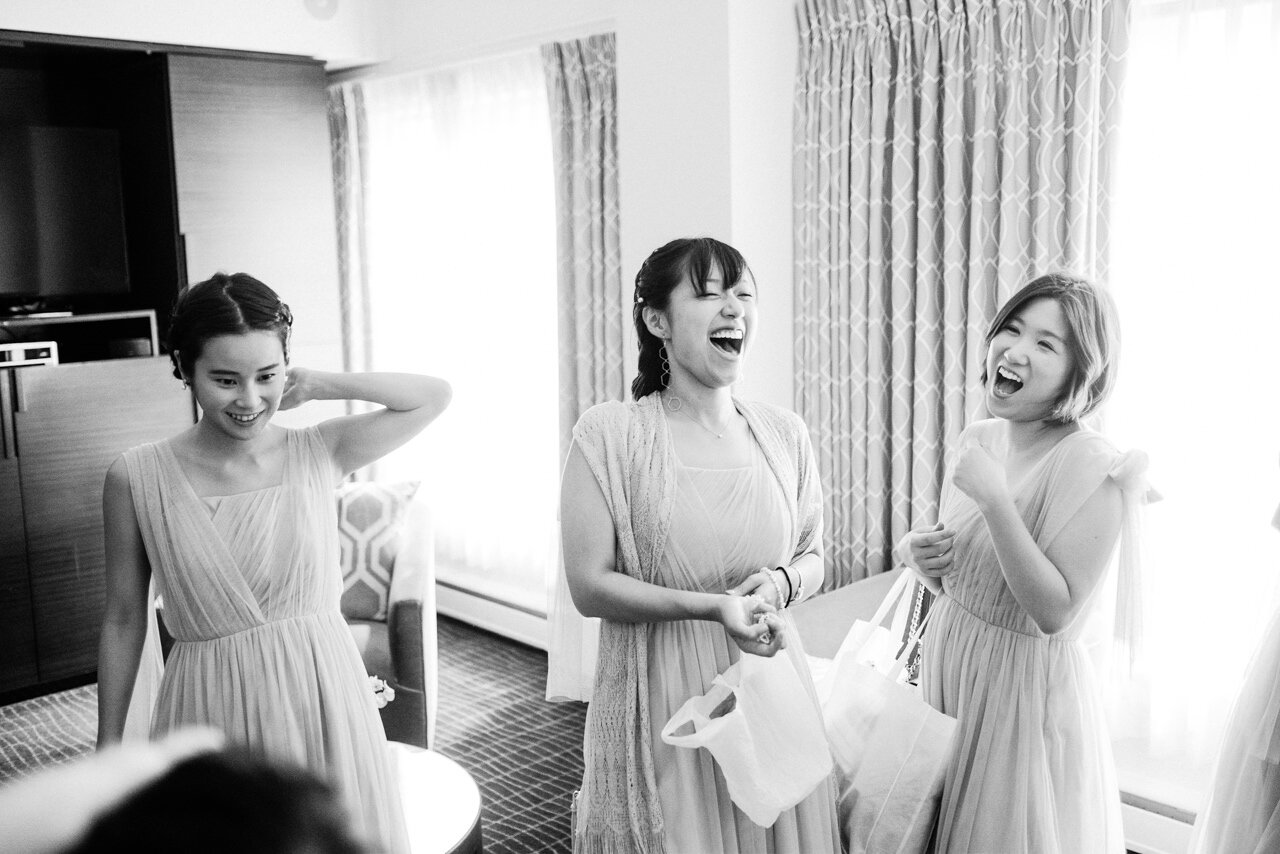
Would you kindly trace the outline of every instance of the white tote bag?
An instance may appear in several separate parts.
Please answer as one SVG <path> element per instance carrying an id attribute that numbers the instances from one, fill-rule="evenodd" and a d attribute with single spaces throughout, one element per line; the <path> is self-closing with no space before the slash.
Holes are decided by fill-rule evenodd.
<path id="1" fill-rule="evenodd" d="M 824 723 L 838 769 L 838 811 L 843 834 L 850 853 L 916 854 L 925 851 L 935 821 L 945 775 L 951 761 L 957 721 L 925 703 L 918 688 L 906 683 L 905 666 L 928 621 L 928 614 L 909 640 L 898 648 L 898 634 L 886 632 L 880 624 L 907 590 L 908 573 L 904 573 L 888 594 L 871 623 L 856 622 L 819 683 Z"/>
<path id="2" fill-rule="evenodd" d="M 662 738 L 668 745 L 690 748 L 706 748 L 713 756 L 725 778 L 731 800 L 753 821 L 763 827 L 771 827 L 781 813 L 799 804 L 827 778 L 833 767 L 820 712 L 791 655 L 782 652 L 770 658 L 745 654 L 714 681 L 706 694 L 688 699 L 663 727 Z M 693 733 L 679 735 L 675 732 L 691 724 Z"/>

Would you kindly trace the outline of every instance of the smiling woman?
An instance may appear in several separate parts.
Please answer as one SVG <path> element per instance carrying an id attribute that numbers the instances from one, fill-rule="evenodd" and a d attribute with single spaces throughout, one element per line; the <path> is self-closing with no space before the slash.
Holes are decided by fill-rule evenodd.
<path id="1" fill-rule="evenodd" d="M 272 290 L 248 274 L 217 275 L 182 292 L 176 304 L 167 341 L 177 376 L 192 387 L 203 412 L 196 426 L 164 442 L 132 448 L 111 465 L 104 491 L 107 590 L 99 667 L 99 747 L 113 744 L 130 728 L 156 736 L 194 725 L 209 725 L 258 756 L 312 767 L 342 791 L 357 829 L 395 852 L 409 849 L 395 778 L 380 720 L 369 698 L 364 665 L 338 608 L 339 566 L 334 490 L 340 479 L 414 437 L 450 402 L 449 384 L 435 378 L 408 374 L 331 374 L 288 365 L 291 312 Z M 377 411 L 334 419 L 304 430 L 288 430 L 269 423 L 275 412 L 319 399 L 356 399 L 382 405 Z M 147 631 L 153 608 L 152 588 L 164 597 L 164 622 L 174 639 L 155 698 L 134 687 L 148 682 L 156 638 Z"/>
<path id="2" fill-rule="evenodd" d="M 921 660 L 921 688 L 928 703 L 958 720 L 958 747 L 945 780 L 936 843 L 939 852 L 1124 852 L 1121 808 L 1102 697 L 1085 643 L 1112 553 L 1144 494 L 1142 454 L 1120 454 L 1105 438 L 1079 422 L 1103 403 L 1114 380 L 1119 335 L 1114 305 L 1103 289 L 1070 276 L 1050 275 L 1036 279 L 1008 300 L 989 329 L 983 381 L 987 406 L 994 418 L 970 425 L 961 436 L 956 459 L 944 483 L 938 523 L 911 531 L 898 547 L 903 559 L 939 597 L 929 614 L 931 622 Z M 1124 595 L 1118 634 L 1131 650 L 1135 625 L 1132 596 Z M 1134 564 L 1122 558 L 1118 589 L 1128 595 L 1135 586 Z"/>
<path id="3" fill-rule="evenodd" d="M 641 347 L 632 403 L 610 402 L 589 409 L 576 424 L 560 493 L 565 574 L 574 603 L 585 616 L 602 618 L 599 668 L 586 722 L 584 771 L 574 848 L 611 853 L 637 850 L 839 852 L 833 787 L 826 779 L 767 829 L 756 824 L 734 804 L 724 778 L 702 752 L 675 747 L 663 740 L 662 729 L 688 698 L 701 695 L 742 655 L 778 656 L 778 667 L 791 667 L 817 706 L 804 654 L 785 608 L 822 584 L 822 498 L 807 431 L 796 415 L 773 407 L 739 400 L 731 394 L 751 345 L 757 315 L 755 279 L 738 251 L 712 238 L 674 240 L 650 254 L 636 277 L 633 317 Z"/>

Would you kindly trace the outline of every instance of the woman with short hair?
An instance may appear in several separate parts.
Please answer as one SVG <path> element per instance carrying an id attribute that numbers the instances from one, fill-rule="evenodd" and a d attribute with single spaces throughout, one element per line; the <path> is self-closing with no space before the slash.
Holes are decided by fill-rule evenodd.
<path id="1" fill-rule="evenodd" d="M 1013 854 L 1100 854 L 1124 851 L 1119 794 L 1100 690 L 1081 637 L 1123 527 L 1129 536 L 1144 486 L 1145 457 L 1138 452 L 1123 453 L 1081 422 L 1104 402 L 1114 383 L 1120 336 L 1114 305 L 1104 290 L 1084 280 L 1054 273 L 1033 280 L 1006 303 L 989 328 L 982 378 L 990 419 L 971 424 L 960 436 L 957 456 L 944 483 L 938 524 L 910 532 L 897 547 L 900 555 L 939 597 L 933 606 L 921 657 L 921 685 L 927 702 L 958 720 L 956 751 L 944 785 L 935 850 Z M 1132 642 L 1135 569 L 1124 560 L 1119 577 L 1126 641 Z"/>

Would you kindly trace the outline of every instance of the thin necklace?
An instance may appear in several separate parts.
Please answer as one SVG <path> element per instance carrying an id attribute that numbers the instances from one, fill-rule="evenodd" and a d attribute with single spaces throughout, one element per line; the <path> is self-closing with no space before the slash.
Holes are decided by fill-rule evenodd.
<path id="1" fill-rule="evenodd" d="M 684 413 L 688 420 L 700 427 L 712 435 L 717 439 L 721 439 L 728 428 L 728 423 L 719 433 L 704 424 L 690 413 Z M 674 412 L 683 413 L 683 405 L 672 406 L 668 403 L 668 409 Z M 679 398 L 674 399 L 679 401 Z"/>

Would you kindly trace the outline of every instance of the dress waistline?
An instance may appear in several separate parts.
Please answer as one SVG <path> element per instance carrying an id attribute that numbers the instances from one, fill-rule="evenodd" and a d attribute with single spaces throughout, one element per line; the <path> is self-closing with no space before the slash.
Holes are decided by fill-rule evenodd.
<path id="1" fill-rule="evenodd" d="M 949 594 L 943 593 L 935 607 L 943 601 L 948 602 L 961 613 L 969 617 L 995 629 L 1028 638 L 1052 644 L 1076 644 L 1079 640 L 1079 636 L 1050 635 L 1027 631 L 992 622 L 988 619 L 978 614 Z"/>
<path id="2" fill-rule="evenodd" d="M 343 620 L 340 612 L 326 610 L 271 620 L 226 634 L 207 638 L 174 638 L 175 645 L 192 645 L 213 643 L 237 637 L 286 624 L 307 621 L 318 621 L 322 619 L 334 619 Z"/>

